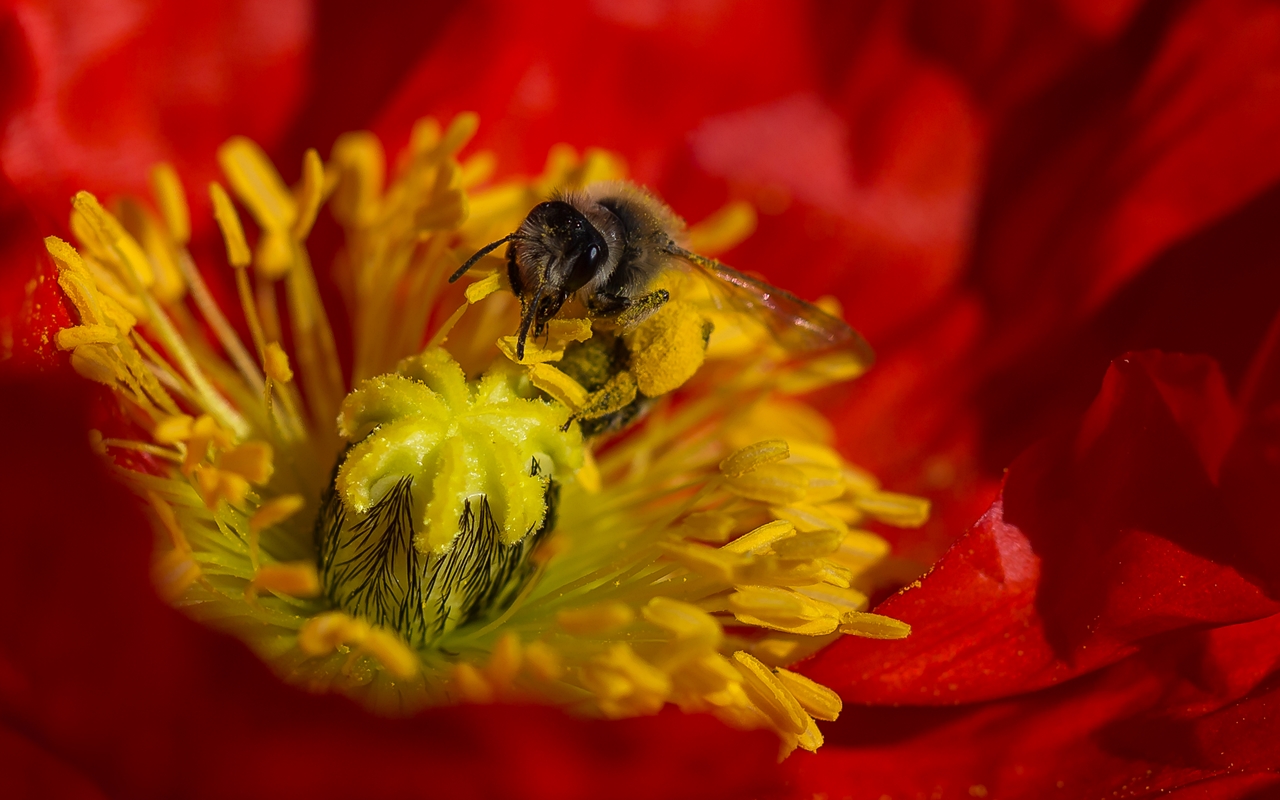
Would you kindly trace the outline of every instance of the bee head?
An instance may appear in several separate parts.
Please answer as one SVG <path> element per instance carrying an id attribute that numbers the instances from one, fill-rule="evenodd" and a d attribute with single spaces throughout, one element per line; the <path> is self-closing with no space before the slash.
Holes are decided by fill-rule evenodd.
<path id="1" fill-rule="evenodd" d="M 538 334 L 560 309 L 568 297 L 586 285 L 608 260 L 609 250 L 604 238 L 583 214 L 566 201 L 554 200 L 539 204 L 530 213 L 513 239 L 518 275 L 513 276 L 513 285 L 522 301 L 522 317 L 517 346 L 517 358 L 523 358 L 524 343 L 531 328 Z"/>

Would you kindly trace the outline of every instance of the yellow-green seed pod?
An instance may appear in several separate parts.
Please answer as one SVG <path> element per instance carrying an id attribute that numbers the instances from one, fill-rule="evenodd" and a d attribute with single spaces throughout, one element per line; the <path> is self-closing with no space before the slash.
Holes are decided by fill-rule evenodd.
<path id="1" fill-rule="evenodd" d="M 371 623 L 395 629 L 412 643 L 423 644 L 465 622 L 504 607 L 533 572 L 527 557 L 553 524 L 559 483 L 583 465 L 581 437 L 576 426 L 566 426 L 569 412 L 560 404 L 519 396 L 508 373 L 491 374 L 469 383 L 458 364 L 443 350 L 434 348 L 401 362 L 396 373 L 367 380 L 345 399 L 338 418 L 339 433 L 350 442 L 336 471 L 317 528 L 320 551 L 320 572 L 326 594 L 336 606 Z"/>

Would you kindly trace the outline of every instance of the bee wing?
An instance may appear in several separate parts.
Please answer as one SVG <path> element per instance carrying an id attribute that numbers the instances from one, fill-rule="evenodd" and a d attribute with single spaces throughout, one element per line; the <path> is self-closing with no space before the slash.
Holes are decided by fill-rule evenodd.
<path id="1" fill-rule="evenodd" d="M 874 352 L 865 339 L 844 321 L 784 290 L 731 268 L 713 259 L 676 247 L 670 253 L 691 265 L 710 280 L 713 292 L 719 292 L 735 310 L 762 323 L 788 352 L 804 360 L 839 352 L 849 355 L 865 370 L 874 362 Z"/>

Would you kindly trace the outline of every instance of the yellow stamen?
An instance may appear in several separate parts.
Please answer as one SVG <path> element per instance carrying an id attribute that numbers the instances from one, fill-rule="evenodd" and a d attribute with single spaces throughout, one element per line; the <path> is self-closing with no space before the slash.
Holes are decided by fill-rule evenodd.
<path id="1" fill-rule="evenodd" d="M 822 531 L 800 533 L 772 543 L 772 549 L 779 557 L 787 559 L 811 559 L 829 555 L 837 550 L 844 541 L 844 534 L 837 530 L 820 530 Z M 794 526 L 786 521 L 786 525 L 794 530 Z"/>
<path id="2" fill-rule="evenodd" d="M 245 600 L 253 605 L 257 603 L 257 594 L 263 590 L 298 597 L 313 597 L 318 595 L 321 589 L 320 582 L 314 563 L 308 562 L 274 564 L 256 569 L 253 579 L 249 582 L 244 591 Z"/>
<path id="3" fill-rule="evenodd" d="M 132 330 L 137 321 L 135 317 L 114 300 L 100 294 L 90 273 L 78 252 L 63 240 L 51 236 L 44 239 L 46 248 L 59 268 L 58 284 L 66 294 L 86 325 L 110 325 L 118 329 L 122 335 Z"/>
<path id="4" fill-rule="evenodd" d="M 547 393 L 572 411 L 580 411 L 587 402 L 588 392 L 573 378 L 548 363 L 536 363 L 529 368 L 529 377 L 534 386 Z"/>
<path id="5" fill-rule="evenodd" d="M 400 678 L 410 677 L 418 671 L 418 660 L 398 638 L 384 630 L 372 627 L 362 620 L 355 619 L 339 612 L 327 612 L 311 618 L 298 630 L 298 646 L 301 651 L 312 656 L 323 656 L 349 646 L 355 646 L 352 655 L 365 651 L 375 658 L 393 675 Z"/>
<path id="6" fill-rule="evenodd" d="M 761 553 L 783 539 L 794 535 L 796 529 L 790 522 L 776 520 L 759 527 L 741 536 L 724 546 L 722 550 L 737 553 Z"/>
<path id="7" fill-rule="evenodd" d="M 190 224 L 189 209 L 181 182 L 175 170 L 170 164 L 162 163 L 155 166 L 151 173 L 151 186 L 167 230 L 177 245 L 185 246 L 190 238 Z"/>
<path id="8" fill-rule="evenodd" d="M 689 229 L 689 249 L 708 256 L 716 256 L 736 246 L 745 240 L 754 232 L 757 222 L 757 216 L 754 206 L 743 201 L 733 201 Z"/>
<path id="9" fill-rule="evenodd" d="M 498 291 L 501 285 L 501 280 L 498 274 L 493 274 L 468 286 L 465 292 L 465 296 L 469 304 L 474 304 L 497 291 Z"/>
<path id="10" fill-rule="evenodd" d="M 154 492 L 148 491 L 146 496 L 149 503 L 167 533 L 175 550 L 190 554 L 192 549 L 170 505 Z"/>
<path id="11" fill-rule="evenodd" d="M 253 484 L 265 484 L 274 472 L 272 447 L 265 442 L 251 441 L 239 445 L 221 454 L 217 462 L 219 469 L 240 475 Z"/>
<path id="12" fill-rule="evenodd" d="M 540 641 L 532 641 L 524 650 L 524 661 L 530 672 L 537 679 L 546 682 L 559 680 L 563 673 L 562 661 L 558 653 L 547 643 Z"/>
<path id="13" fill-rule="evenodd" d="M 412 650 L 403 643 L 398 636 L 385 630 L 373 628 L 360 644 L 360 649 L 375 657 L 391 675 L 397 678 L 405 679 L 416 675 L 420 669 L 420 662 Z"/>
<path id="14" fill-rule="evenodd" d="M 154 285 L 150 287 L 157 298 L 163 305 L 170 306 L 183 297 L 187 290 L 177 262 L 180 255 L 171 237 L 149 210 L 139 202 L 130 198 L 124 198 L 116 203 L 115 213 L 123 226 L 137 241 L 151 263 L 155 275 Z"/>
<path id="15" fill-rule="evenodd" d="M 589 494 L 599 493 L 602 489 L 602 480 L 598 465 L 590 450 L 584 450 L 582 467 L 574 474 L 579 485 Z"/>
<path id="16" fill-rule="evenodd" d="M 267 501 L 258 507 L 249 520 L 249 556 L 252 567 L 256 571 L 259 565 L 259 544 L 261 532 L 265 529 L 285 521 L 301 510 L 305 505 L 305 497 L 294 495 L 283 495 Z"/>
<path id="17" fill-rule="evenodd" d="M 839 609 L 785 588 L 766 586 L 750 586 L 740 588 L 727 598 L 729 606 L 741 623 L 806 635 L 824 635 L 835 631 L 841 624 Z"/>
<path id="18" fill-rule="evenodd" d="M 733 660 L 744 678 L 743 686 L 751 700 L 759 710 L 766 714 L 780 731 L 798 734 L 803 733 L 810 723 L 810 718 L 798 702 L 767 666 L 749 654 L 742 651 L 733 653 Z"/>
<path id="19" fill-rule="evenodd" d="M 509 630 L 497 639 L 485 670 L 486 677 L 499 694 L 510 692 L 513 680 L 520 670 L 523 660 L 523 649 L 518 636 Z"/>
<path id="20" fill-rule="evenodd" d="M 848 532 L 847 523 L 827 509 L 807 503 L 794 503 L 788 506 L 771 506 L 769 510 L 776 517 L 787 521 L 793 524 L 797 530 L 804 532 L 834 530 L 844 533 Z"/>
<path id="21" fill-rule="evenodd" d="M 214 210 L 215 219 L 222 233 L 226 245 L 228 261 L 234 267 L 240 268 L 249 266 L 252 258 L 240 219 L 226 191 L 216 182 L 210 182 L 209 190 Z"/>
<path id="22" fill-rule="evenodd" d="M 101 244 L 110 251 L 116 260 L 118 266 L 125 270 L 125 280 L 135 280 L 144 287 L 150 287 L 155 279 L 151 265 L 141 247 L 116 219 L 103 208 L 92 194 L 82 191 L 77 193 L 73 201 L 74 213 L 79 215 Z"/>
<path id="23" fill-rule="evenodd" d="M 293 238 L 299 240 L 305 239 L 310 232 L 323 199 L 325 185 L 324 167 L 316 150 L 308 148 L 304 155 L 302 181 L 295 198 L 297 214 L 291 230 Z"/>
<path id="24" fill-rule="evenodd" d="M 121 340 L 120 331 L 113 326 L 103 325 L 81 325 L 59 331 L 55 338 L 58 348 L 64 350 L 73 350 L 81 345 L 88 344 L 114 344 Z"/>
<path id="25" fill-rule="evenodd" d="M 565 631 L 577 635 L 588 635 L 614 632 L 631 624 L 635 617 L 635 613 L 629 605 L 615 602 L 563 610 L 556 613 L 556 621 Z"/>
<path id="26" fill-rule="evenodd" d="M 736 494 L 742 497 L 770 504 L 789 504 L 806 499 L 808 490 L 808 479 L 800 469 L 792 465 L 780 463 L 772 463 L 758 467 L 747 473 L 729 478 L 726 486 Z"/>
<path id="27" fill-rule="evenodd" d="M 730 478 L 740 477 L 762 466 L 787 459 L 790 453 L 788 441 L 779 439 L 758 442 L 738 450 L 723 460 L 719 466 L 720 471 Z"/>
<path id="28" fill-rule="evenodd" d="M 861 592 L 851 588 L 847 585 L 841 586 L 827 581 L 820 584 L 801 587 L 797 587 L 796 591 L 805 596 L 832 605 L 840 615 L 853 611 L 864 611 L 867 607 L 869 602 L 867 596 Z"/>
<path id="29" fill-rule="evenodd" d="M 482 704 L 493 702 L 496 693 L 487 678 L 472 664 L 464 661 L 453 665 L 452 688 L 457 692 L 459 699 L 469 703 Z"/>
<path id="30" fill-rule="evenodd" d="M 244 508 L 250 487 L 249 481 L 239 474 L 202 464 L 198 464 L 193 471 L 197 486 L 206 505 L 211 509 L 216 509 L 219 503 L 224 501 L 234 508 Z"/>
<path id="31" fill-rule="evenodd" d="M 297 217 L 297 207 L 292 194 L 280 179 L 274 167 L 258 145 L 245 137 L 233 137 L 218 150 L 218 160 L 231 185 L 263 226 L 271 230 L 280 231 L 288 229 Z"/>
<path id="32" fill-rule="evenodd" d="M 80 250 L 52 237 L 45 242 L 78 320 L 55 337 L 79 373 L 111 387 L 143 434 L 139 439 L 93 437 L 96 453 L 145 452 L 159 473 L 113 468 L 150 504 L 159 542 L 151 573 L 161 594 L 193 615 L 239 634 L 285 677 L 315 691 L 345 691 L 378 713 L 401 714 L 438 702 L 546 701 L 605 718 L 654 713 L 667 705 L 777 732 L 784 752 L 823 743 L 815 721 L 840 714 L 838 695 L 787 668 L 838 634 L 900 639 L 910 626 L 866 611 L 885 574 L 886 541 L 857 526 L 868 520 L 909 527 L 924 522 L 928 502 L 891 492 L 835 451 L 832 425 L 806 404 L 781 396 L 859 372 L 871 361 L 865 351 L 813 358 L 783 351 L 759 318 L 727 309 L 694 272 L 663 273 L 626 315 L 594 320 L 574 301 L 526 342 L 523 362 L 513 363 L 519 306 L 501 253 L 483 259 L 461 295 L 446 279 L 476 249 L 517 229 L 529 209 L 556 190 L 625 177 L 625 164 L 607 152 L 553 148 L 542 176 L 491 183 L 496 161 L 490 152 L 457 156 L 476 131 L 475 115 L 461 115 L 446 126 L 424 120 L 390 173 L 380 144 L 369 133 L 340 136 L 329 163 L 307 150 L 298 183 L 290 188 L 257 145 L 237 137 L 218 151 L 231 196 L 216 182 L 209 189 L 251 340 L 245 346 L 203 280 L 190 251 L 190 214 L 178 175 L 162 164 L 151 174 L 156 215 L 137 199 L 112 200 L 113 215 L 86 192 L 76 196 L 71 222 Z M 352 380 L 346 383 L 305 241 L 326 204 L 345 235 L 332 272 L 352 321 Z M 689 230 L 689 241 L 702 253 L 733 247 L 755 226 L 751 207 L 734 202 Z M 258 228 L 247 236 L 232 196 Z"/>
<path id="33" fill-rule="evenodd" d="M 338 138 L 334 145 L 330 163 L 335 172 L 337 187 L 330 206 L 338 221 L 347 227 L 368 225 L 373 222 L 378 210 L 378 201 L 382 193 L 385 173 L 385 162 L 381 146 L 373 135 L 367 132 L 346 133 Z"/>
<path id="34" fill-rule="evenodd" d="M 270 342 L 265 346 L 263 362 L 266 374 L 273 380 L 282 383 L 290 383 L 293 378 L 293 372 L 290 366 L 288 356 L 278 342 Z"/>
<path id="35" fill-rule="evenodd" d="M 854 503 L 857 508 L 881 521 L 901 527 L 919 527 L 927 520 L 930 508 L 928 500 L 912 496 L 888 492 L 877 492 L 873 494 L 857 496 Z"/>
<path id="36" fill-rule="evenodd" d="M 584 685 L 598 696 L 601 710 L 608 716 L 617 717 L 656 713 L 664 703 L 671 690 L 671 680 L 667 674 L 638 656 L 629 644 L 616 643 L 583 666 L 582 677 Z"/>
<path id="37" fill-rule="evenodd" d="M 523 357 L 517 359 L 518 340 L 516 336 L 507 336 L 499 340 L 497 344 L 502 354 L 515 363 L 522 365 L 532 365 L 560 361 L 564 355 L 562 349 L 547 349 L 533 341 L 526 341 Z"/>
<path id="38" fill-rule="evenodd" d="M 643 617 L 653 624 L 670 632 L 678 640 L 695 640 L 708 647 L 715 647 L 722 637 L 722 631 L 718 622 L 706 612 L 694 605 L 662 597 L 654 597 L 642 610 Z"/>
<path id="39" fill-rule="evenodd" d="M 200 580 L 202 573 L 189 551 L 175 549 L 158 558 L 152 568 L 152 578 L 162 597 L 170 602 L 177 602 L 193 584 Z"/>
<path id="40" fill-rule="evenodd" d="M 809 714 L 817 720 L 835 721 L 842 709 L 842 701 L 838 694 L 830 689 L 804 676 L 779 667 L 774 671 L 779 680 Z"/>
<path id="41" fill-rule="evenodd" d="M 688 515 L 682 520 L 678 529 L 679 535 L 684 538 L 713 543 L 725 542 L 731 534 L 737 522 L 733 517 L 723 513 L 711 511 L 712 512 L 696 512 Z"/>
<path id="42" fill-rule="evenodd" d="M 862 612 L 846 612 L 841 617 L 839 629 L 843 633 L 869 638 L 882 639 L 901 639 L 909 635 L 912 627 L 908 624 L 886 616 Z"/>
<path id="43" fill-rule="evenodd" d="M 800 748 L 810 752 L 814 752 L 822 746 L 825 740 L 815 721 L 811 718 L 805 731 L 797 739 L 797 744 Z"/>
<path id="44" fill-rule="evenodd" d="M 727 584 L 733 583 L 744 567 L 751 562 L 749 557 L 693 543 L 664 542 L 659 544 L 659 548 L 670 558 L 685 567 L 698 573 Z"/>
<path id="45" fill-rule="evenodd" d="M 298 644 L 301 651 L 309 656 L 319 656 L 328 654 L 347 644 L 358 643 L 366 638 L 370 630 L 368 623 L 339 612 L 327 612 L 310 618 L 298 631 Z"/>

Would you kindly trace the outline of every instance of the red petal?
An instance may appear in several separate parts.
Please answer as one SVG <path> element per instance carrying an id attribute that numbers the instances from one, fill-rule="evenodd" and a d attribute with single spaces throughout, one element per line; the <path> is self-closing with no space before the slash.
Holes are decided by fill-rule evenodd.
<path id="1" fill-rule="evenodd" d="M 105 800 L 106 796 L 83 775 L 69 764 L 55 757 L 26 736 L 0 722 L 0 774 L 4 775 L 5 795 L 10 798 L 59 798 L 65 800 Z"/>
<path id="2" fill-rule="evenodd" d="M 984 313 L 977 303 L 961 299 L 939 308 L 878 361 L 874 369 L 851 386 L 837 388 L 824 395 L 822 409 L 836 421 L 839 446 L 895 490 L 927 495 L 935 504 L 929 520 L 921 530 L 882 530 L 894 545 L 895 553 L 929 563 L 938 558 L 963 530 L 986 511 L 999 490 L 1000 478 L 985 474 L 973 461 L 981 446 L 983 432 L 959 404 L 958 392 L 972 381 L 970 353 L 981 344 Z"/>
<path id="3" fill-rule="evenodd" d="M 560 14 L 518 3 L 492 0 L 470 5 L 454 18 L 435 48 L 427 54 L 384 113 L 378 128 L 392 152 L 407 140 L 410 124 L 425 113 L 447 118 L 460 111 L 478 111 L 483 122 L 475 145 L 499 152 L 504 170 L 524 172 L 540 170 L 549 147 L 564 140 L 579 147 L 602 146 L 625 154 L 640 180 L 653 181 L 667 166 L 681 137 L 707 115 L 790 93 L 810 79 L 803 56 L 807 40 L 804 17 L 797 8 L 765 5 L 740 8 L 603 2 Z"/>
<path id="4" fill-rule="evenodd" d="M 0 175 L 0 261 L 0 331 L 13 338 L 11 346 L 0 351 L 0 359 L 11 356 L 9 367 L 37 370 L 55 368 L 67 364 L 67 356 L 57 349 L 55 341 L 56 332 L 76 323 L 72 308 L 56 281 L 56 270 L 44 250 L 36 225 L 18 197 Z"/>
<path id="5" fill-rule="evenodd" d="M 827 727 L 827 745 L 814 756 L 799 754 L 787 762 L 795 795 L 861 798 L 934 796 L 951 797 L 1045 798 L 1155 797 L 1180 788 L 1188 798 L 1235 798 L 1272 796 L 1257 793 L 1280 782 L 1274 773 L 1280 742 L 1264 718 L 1277 674 L 1273 658 L 1268 675 L 1241 682 L 1240 656 L 1254 667 L 1259 663 L 1236 647 L 1222 647 L 1221 639 L 1275 640 L 1277 618 L 1217 630 L 1208 636 L 1192 635 L 1166 641 L 1120 663 L 1060 687 L 1002 701 L 955 709 L 847 708 L 838 723 Z M 1226 681 L 1205 681 L 1209 664 L 1219 664 L 1237 675 Z M 1194 693 L 1203 701 L 1199 706 L 1179 706 L 1169 698 L 1187 698 Z"/>
<path id="6" fill-rule="evenodd" d="M 196 205 L 203 205 L 203 187 L 214 175 L 213 151 L 229 136 L 243 133 L 269 146 L 287 125 L 301 92 L 303 59 L 309 36 L 309 13 L 305 3 L 250 0 L 219 4 L 126 3 L 110 0 L 88 6 L 78 3 L 16 2 L 3 13 L 14 69 L 7 73 L 5 128 L 0 149 L 0 166 L 35 212 L 60 223 L 67 217 L 69 197 L 82 188 L 107 196 L 125 193 L 145 195 L 149 171 L 157 161 L 171 161 L 177 166 Z"/>
<path id="7" fill-rule="evenodd" d="M 1194 656 L 1165 652 L 1161 660 L 1147 659 L 1153 671 L 1174 667 L 1178 672 L 1158 707 L 1112 727 L 1106 734 L 1110 747 L 1138 759 L 1155 760 L 1206 769 L 1280 770 L 1280 737 L 1275 736 L 1276 716 L 1280 711 L 1280 615 L 1253 622 L 1231 626 L 1193 636 Z"/>
<path id="8" fill-rule="evenodd" d="M 1035 446 L 1009 469 L 1001 500 L 954 546 L 920 583 L 885 602 L 878 610 L 913 624 L 913 635 L 904 641 L 883 642 L 845 638 L 815 657 L 805 672 L 855 701 L 878 703 L 951 703 L 1003 696 L 1056 683 L 1126 656 L 1145 637 L 1194 625 L 1230 623 L 1266 615 L 1280 608 L 1242 575 L 1273 575 L 1277 567 L 1252 561 L 1213 481 L 1236 423 L 1216 366 L 1206 359 L 1145 353 L 1128 356 L 1114 363 L 1098 399 L 1076 431 Z"/>
<path id="9" fill-rule="evenodd" d="M 1258 772 L 1236 775 L 1230 775 L 1206 780 L 1179 789 L 1162 796 L 1173 800 L 1266 800 L 1274 796 L 1274 792 L 1280 787 L 1280 776 L 1273 772 Z"/>
<path id="10" fill-rule="evenodd" d="M 1234 519 L 1248 535 L 1243 545 L 1254 563 L 1269 568 L 1264 570 L 1272 593 L 1280 593 L 1280 571 L 1274 567 L 1280 563 L 1280 519 L 1275 510 L 1276 491 L 1280 484 L 1280 314 L 1274 321 L 1265 344 L 1254 363 L 1242 391 L 1248 420 L 1228 455 L 1222 469 L 1222 487 Z"/>
<path id="11" fill-rule="evenodd" d="M 982 143 L 980 123 L 959 82 L 924 59 L 904 41 L 904 23 L 892 6 L 844 32 L 858 47 L 845 46 L 826 81 L 826 96 L 799 88 L 792 96 L 706 117 L 688 137 L 694 164 L 710 175 L 758 192 L 781 192 L 795 203 L 795 210 L 765 222 L 735 262 L 741 268 L 755 270 L 811 298 L 830 293 L 841 301 L 845 315 L 875 344 L 891 340 L 925 321 L 956 286 L 968 251 L 978 196 Z"/>
<path id="12" fill-rule="evenodd" d="M 190 621 L 155 598 L 149 583 L 150 528 L 123 489 L 110 482 L 87 448 L 79 383 L 6 382 L 0 389 L 0 418 L 5 446 L 0 503 L 6 510 L 4 557 L 0 566 L 0 715 L 46 752 L 80 771 L 111 796 L 265 797 L 298 796 L 335 797 L 404 795 L 565 797 L 746 796 L 768 791 L 774 780 L 776 741 L 770 733 L 736 733 L 710 718 L 672 714 L 615 723 L 577 720 L 547 708 L 474 707 L 434 710 L 404 721 L 375 718 L 340 696 L 312 696 L 282 683 L 240 643 Z"/>
<path id="13" fill-rule="evenodd" d="M 1271 268 L 1280 258 L 1280 240 L 1273 235 L 1275 220 L 1280 217 L 1280 192 L 1274 187 L 1244 209 L 1168 250 L 1083 327 L 1062 327 L 1053 334 L 1053 341 L 1028 351 L 1014 365 L 980 379 L 977 406 L 982 418 L 984 462 L 993 466 L 1005 465 L 1044 432 L 1068 422 L 1086 408 L 1115 353 L 1148 348 L 1210 355 L 1218 361 L 1229 385 L 1238 386 L 1280 303 L 1280 271 Z"/>
<path id="14" fill-rule="evenodd" d="M 1136 0 L 1061 0 L 1057 2 L 1008 0 L 963 6 L 941 0 L 927 0 L 916 4 L 912 14 L 911 29 L 920 45 L 929 53 L 945 61 L 952 70 L 963 77 L 990 113 L 997 118 L 1020 102 L 1037 93 L 1100 49 L 1100 45 L 1121 33 L 1141 3 Z"/>
<path id="15" fill-rule="evenodd" d="M 982 254 L 984 282 L 1007 323 L 995 346 L 1006 352 L 1025 349 L 1053 328 L 1092 312 L 1166 246 L 1237 209 L 1280 177 L 1280 154 L 1272 145 L 1280 132 L 1280 10 L 1268 3 L 1241 1 L 1197 3 L 1170 25 L 1150 63 L 1129 79 L 1121 69 L 1103 86 L 1084 73 L 1070 92 L 1026 111 L 1024 128 L 1010 132 L 1002 146 L 1022 157 L 1005 159 L 996 176 L 990 206 L 994 218 Z"/>
<path id="16" fill-rule="evenodd" d="M 322 0 L 314 4 L 313 39 L 310 73 L 311 92 L 295 117 L 287 139 L 272 151 L 282 165 L 300 164 L 303 152 L 313 146 L 326 157 L 339 134 L 370 128 L 378 111 L 382 108 L 423 53 L 431 51 L 462 3 L 458 0 L 426 3 L 374 1 L 355 4 L 342 0 Z"/>

